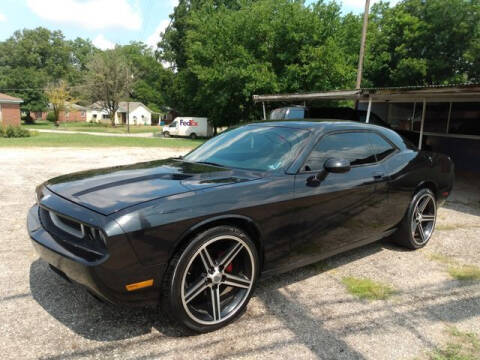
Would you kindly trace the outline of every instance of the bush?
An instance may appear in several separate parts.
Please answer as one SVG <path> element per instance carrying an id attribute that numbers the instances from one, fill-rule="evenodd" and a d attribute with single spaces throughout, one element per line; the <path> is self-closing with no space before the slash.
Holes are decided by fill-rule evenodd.
<path id="1" fill-rule="evenodd" d="M 9 138 L 16 138 L 29 137 L 32 135 L 31 134 L 28 130 L 23 128 L 19 126 L 15 126 L 9 125 L 6 127 L 0 126 L 0 137 Z"/>
<path id="2" fill-rule="evenodd" d="M 29 112 L 27 112 L 25 116 L 24 114 L 21 118 L 23 122 L 24 121 L 25 124 L 34 124 L 34 119 L 31 117 Z"/>
<path id="3" fill-rule="evenodd" d="M 54 112 L 48 112 L 47 117 L 46 116 L 47 121 L 54 122 L 55 122 L 56 118 L 55 120 L 55 116 Z"/>

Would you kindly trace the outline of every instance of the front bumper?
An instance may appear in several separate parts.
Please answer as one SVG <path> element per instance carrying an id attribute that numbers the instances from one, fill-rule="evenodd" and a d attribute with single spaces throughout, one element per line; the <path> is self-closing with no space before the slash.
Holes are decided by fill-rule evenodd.
<path id="1" fill-rule="evenodd" d="M 29 211 L 27 219 L 27 228 L 34 247 L 41 258 L 52 266 L 68 279 L 80 284 L 100 298 L 110 303 L 130 305 L 155 305 L 159 303 L 160 287 L 165 269 L 165 265 L 144 266 L 138 262 L 127 240 L 118 238 L 114 239 L 115 245 L 110 253 L 104 258 L 98 261 L 88 261 L 74 253 L 62 245 L 62 241 L 57 240 L 43 228 L 39 218 L 38 205 L 34 205 Z M 126 285 L 147 279 L 154 279 L 154 286 L 130 292 L 126 290 Z"/>

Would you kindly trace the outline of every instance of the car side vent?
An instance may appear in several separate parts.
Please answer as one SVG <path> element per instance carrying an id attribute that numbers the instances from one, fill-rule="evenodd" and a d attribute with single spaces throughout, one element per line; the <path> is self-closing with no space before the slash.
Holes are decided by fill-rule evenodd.
<path id="1" fill-rule="evenodd" d="M 49 214 L 52 221 L 55 226 L 67 233 L 80 239 L 84 238 L 85 234 L 85 230 L 84 225 L 68 219 L 56 214 L 50 210 Z"/>

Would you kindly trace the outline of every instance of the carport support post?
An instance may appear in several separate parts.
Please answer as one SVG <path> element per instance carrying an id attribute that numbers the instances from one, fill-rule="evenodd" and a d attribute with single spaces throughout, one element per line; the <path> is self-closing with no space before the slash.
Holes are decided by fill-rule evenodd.
<path id="1" fill-rule="evenodd" d="M 372 97 L 369 97 L 369 101 L 368 106 L 366 118 L 366 123 L 369 123 L 371 111 L 372 101 Z"/>
<path id="2" fill-rule="evenodd" d="M 266 113 L 265 102 L 262 102 L 263 110 L 263 116 L 264 120 L 267 120 L 266 115 Z"/>
<path id="3" fill-rule="evenodd" d="M 420 151 L 422 148 L 423 136 L 424 128 L 424 124 L 426 113 L 426 99 L 423 99 L 423 106 L 421 122 L 420 135 L 419 139 L 419 143 L 418 147 Z"/>

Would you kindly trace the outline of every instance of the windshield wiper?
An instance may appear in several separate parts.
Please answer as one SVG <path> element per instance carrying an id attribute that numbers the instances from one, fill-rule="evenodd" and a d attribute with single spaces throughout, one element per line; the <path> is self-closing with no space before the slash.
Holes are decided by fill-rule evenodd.
<path id="1" fill-rule="evenodd" d="M 220 167 L 224 167 L 226 166 L 213 162 L 203 161 L 199 161 L 195 163 L 209 165 Z"/>

